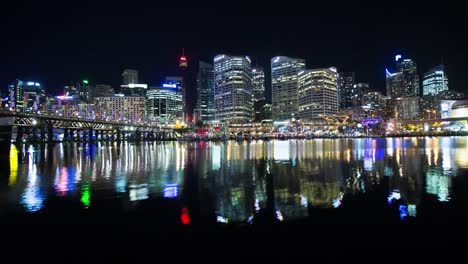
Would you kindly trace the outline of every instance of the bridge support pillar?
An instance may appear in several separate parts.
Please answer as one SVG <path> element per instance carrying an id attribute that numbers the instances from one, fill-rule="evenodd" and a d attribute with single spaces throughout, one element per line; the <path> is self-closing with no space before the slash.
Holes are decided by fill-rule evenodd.
<path id="1" fill-rule="evenodd" d="M 52 126 L 48 126 L 47 129 L 47 141 L 50 142 L 48 143 L 53 142 L 53 130 Z"/>
<path id="2" fill-rule="evenodd" d="M 136 143 L 137 142 L 140 142 L 141 140 L 141 131 L 140 131 L 137 129 L 134 134 L 135 138 Z"/>
<path id="3" fill-rule="evenodd" d="M 31 142 L 36 143 L 37 141 L 37 133 L 38 133 L 37 129 L 38 131 L 37 127 L 33 127 L 32 129 L 31 136 Z"/>
<path id="4" fill-rule="evenodd" d="M 94 137 L 93 133 L 93 129 L 91 128 L 89 128 L 89 134 L 88 132 L 89 136 L 89 141 L 92 142 L 94 141 L 93 135 Z"/>
<path id="5" fill-rule="evenodd" d="M 24 128 L 22 126 L 18 126 L 17 129 L 16 145 L 17 144 L 22 144 L 23 140 Z"/>
<path id="6" fill-rule="evenodd" d="M 117 129 L 116 132 L 117 141 L 120 142 L 121 140 L 121 133 L 120 129 Z"/>
<path id="7" fill-rule="evenodd" d="M 63 142 L 67 142 L 69 139 L 69 130 L 70 129 L 66 128 L 64 130 L 64 135 L 62 141 Z"/>
<path id="8" fill-rule="evenodd" d="M 79 142 L 80 140 L 81 142 L 81 138 L 79 137 L 81 137 L 80 133 L 81 131 L 77 129 L 76 131 L 75 129 L 76 135 L 76 139 L 75 140 Z"/>

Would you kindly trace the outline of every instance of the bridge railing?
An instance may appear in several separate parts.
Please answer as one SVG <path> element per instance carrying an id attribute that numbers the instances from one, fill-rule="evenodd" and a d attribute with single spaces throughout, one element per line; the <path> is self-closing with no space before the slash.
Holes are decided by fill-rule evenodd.
<path id="1" fill-rule="evenodd" d="M 173 127 L 166 125 L 158 123 L 152 123 L 141 121 L 143 122 L 128 122 L 130 121 L 123 122 L 115 121 L 111 121 L 100 119 L 92 118 L 94 119 L 82 118 L 77 118 L 63 117 L 48 113 L 39 114 L 33 113 L 24 113 L 12 111 L 8 110 L 0 109 L 0 114 L 11 116 L 38 118 L 38 119 L 45 118 L 56 120 L 66 121 L 71 122 L 86 122 L 98 124 L 104 124 L 122 126 L 122 125 L 133 126 L 157 128 L 168 129 L 173 129 Z"/>

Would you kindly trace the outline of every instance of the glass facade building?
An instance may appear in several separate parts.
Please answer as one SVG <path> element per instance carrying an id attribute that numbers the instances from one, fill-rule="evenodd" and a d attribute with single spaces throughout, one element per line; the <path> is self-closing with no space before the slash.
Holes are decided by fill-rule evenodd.
<path id="1" fill-rule="evenodd" d="M 335 67 L 331 67 L 329 68 L 306 70 L 299 72 L 298 77 L 299 90 L 298 95 L 298 115 L 302 120 L 313 121 L 324 118 L 328 116 L 338 114 L 338 92 L 337 83 L 338 75 Z"/>
<path id="2" fill-rule="evenodd" d="M 448 90 L 448 78 L 443 65 L 439 65 L 439 66 L 434 67 L 424 74 L 422 86 L 423 86 L 423 95 L 436 95 L 440 93 L 441 92 Z"/>
<path id="3" fill-rule="evenodd" d="M 215 107 L 214 106 L 214 69 L 213 65 L 200 61 L 199 65 L 199 69 L 197 77 L 197 102 L 195 110 L 198 120 L 206 121 L 210 121 L 214 120 Z"/>
<path id="4" fill-rule="evenodd" d="M 235 56 L 230 56 L 222 54 L 216 56 L 214 59 L 214 92 L 215 114 L 215 119 L 217 120 L 235 123 L 251 122 L 253 118 L 253 98 L 251 62 L 249 57 Z"/>
<path id="5" fill-rule="evenodd" d="M 286 120 L 298 115 L 298 72 L 305 69 L 305 60 L 301 59 L 296 59 L 283 56 L 279 56 L 271 59 L 272 100 L 272 111 L 274 120 Z"/>

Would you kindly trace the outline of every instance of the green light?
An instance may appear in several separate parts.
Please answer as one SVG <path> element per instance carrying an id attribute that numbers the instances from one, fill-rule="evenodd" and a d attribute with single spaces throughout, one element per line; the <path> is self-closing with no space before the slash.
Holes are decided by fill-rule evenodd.
<path id="1" fill-rule="evenodd" d="M 88 80 L 83 80 L 83 84 L 88 84 Z"/>
<path id="2" fill-rule="evenodd" d="M 91 200 L 90 201 L 91 194 L 89 188 L 89 184 L 87 184 L 83 186 L 82 192 L 81 201 L 85 207 L 86 208 L 88 208 L 90 204 Z"/>

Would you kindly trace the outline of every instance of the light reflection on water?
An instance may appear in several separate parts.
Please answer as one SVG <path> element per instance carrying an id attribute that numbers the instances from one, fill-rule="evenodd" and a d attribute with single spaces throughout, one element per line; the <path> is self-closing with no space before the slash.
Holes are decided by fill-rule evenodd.
<path id="1" fill-rule="evenodd" d="M 460 168 L 468 168 L 468 137 L 453 137 L 431 138 L 335 139 L 237 142 L 164 142 L 133 144 L 126 143 L 80 144 L 58 144 L 54 146 L 37 146 L 17 149 L 13 145 L 10 154 L 10 166 L 8 182 L 9 204 L 13 207 L 20 204 L 25 212 L 43 211 L 48 197 L 66 197 L 79 202 L 86 208 L 93 206 L 93 199 L 123 197 L 132 203 L 151 198 L 180 199 L 194 199 L 193 195 L 185 197 L 187 188 L 210 193 L 213 200 L 215 213 L 223 221 L 245 221 L 261 209 L 272 207 L 278 219 L 287 220 L 308 217 L 308 207 L 335 208 L 340 206 L 346 194 L 362 194 L 388 180 L 388 198 L 400 201 L 400 217 L 415 216 L 423 193 L 434 195 L 441 202 L 451 202 L 452 177 L 456 177 Z"/>

